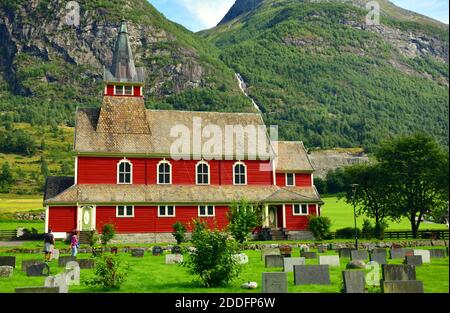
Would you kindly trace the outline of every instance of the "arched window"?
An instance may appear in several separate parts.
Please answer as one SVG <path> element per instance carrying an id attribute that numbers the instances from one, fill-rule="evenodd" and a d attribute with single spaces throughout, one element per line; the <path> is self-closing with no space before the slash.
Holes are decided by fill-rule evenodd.
<path id="1" fill-rule="evenodd" d="M 197 163 L 196 168 L 196 183 L 200 185 L 206 185 L 210 184 L 210 173 L 209 168 L 210 168 L 208 163 L 204 161 L 201 161 Z"/>
<path id="2" fill-rule="evenodd" d="M 236 162 L 233 167 L 234 179 L 234 185 L 245 185 L 247 184 L 247 180 L 246 165 L 242 162 Z"/>
<path id="3" fill-rule="evenodd" d="M 164 161 L 159 162 L 157 166 L 157 174 L 158 184 L 170 184 L 172 183 L 172 179 L 171 166 L 170 162 L 164 160 Z"/>
<path id="4" fill-rule="evenodd" d="M 119 162 L 117 168 L 117 183 L 120 184 L 132 184 L 132 163 L 125 159 Z"/>

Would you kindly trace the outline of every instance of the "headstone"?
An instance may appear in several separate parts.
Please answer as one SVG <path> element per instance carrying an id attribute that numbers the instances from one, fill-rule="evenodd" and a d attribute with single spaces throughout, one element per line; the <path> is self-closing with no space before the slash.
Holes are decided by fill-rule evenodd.
<path id="1" fill-rule="evenodd" d="M 416 275 L 415 266 L 411 265 L 402 265 L 384 264 L 382 266 L 383 280 L 386 281 L 391 281 L 412 280 L 416 280 Z"/>
<path id="2" fill-rule="evenodd" d="M 265 267 L 268 268 L 279 267 L 283 267 L 283 261 L 284 257 L 281 255 L 266 255 L 265 258 Z"/>
<path id="3" fill-rule="evenodd" d="M 182 263 L 183 261 L 183 255 L 181 254 L 166 254 L 165 257 L 165 264 L 175 264 Z"/>
<path id="4" fill-rule="evenodd" d="M 444 249 L 431 249 L 429 250 L 430 254 L 430 257 L 433 258 L 445 258 L 446 256 L 446 250 Z"/>
<path id="5" fill-rule="evenodd" d="M 382 292 L 385 293 L 424 293 L 423 285 L 422 281 L 418 281 L 414 280 L 412 281 L 384 281 L 382 285 Z"/>
<path id="6" fill-rule="evenodd" d="M 418 250 L 414 250 L 414 255 L 420 255 L 422 258 L 422 263 L 430 263 L 431 261 L 430 252 L 429 250 L 425 250 L 417 249 Z"/>
<path id="7" fill-rule="evenodd" d="M 310 249 L 308 245 L 303 244 L 301 245 L 300 246 L 300 252 L 309 252 L 309 248 Z"/>
<path id="8" fill-rule="evenodd" d="M 163 247 L 158 246 L 154 246 L 152 249 L 152 255 L 155 256 L 159 256 L 163 254 L 164 252 L 162 248 Z"/>
<path id="9" fill-rule="evenodd" d="M 77 262 L 79 265 L 80 269 L 93 269 L 95 266 L 95 260 L 93 259 L 78 259 Z"/>
<path id="10" fill-rule="evenodd" d="M 385 254 L 386 256 L 387 252 L 386 254 L 386 249 L 384 248 L 375 248 L 371 250 L 371 254 Z"/>
<path id="11" fill-rule="evenodd" d="M 265 256 L 268 255 L 280 255 L 280 249 L 278 248 L 274 248 L 276 249 L 265 249 L 261 250 L 261 260 L 265 260 Z"/>
<path id="12" fill-rule="evenodd" d="M 283 261 L 283 271 L 286 272 L 293 272 L 293 267 L 296 265 L 305 265 L 305 258 L 303 257 L 290 257 L 288 258 L 284 258 Z"/>
<path id="13" fill-rule="evenodd" d="M 285 257 L 290 257 L 292 254 L 292 250 L 291 246 L 287 245 L 284 245 L 279 247 L 280 250 L 280 254 Z"/>
<path id="14" fill-rule="evenodd" d="M 54 260 L 58 260 L 60 256 L 60 250 L 58 249 L 53 249 L 51 256 L 51 259 Z"/>
<path id="15" fill-rule="evenodd" d="M 404 259 L 406 255 L 412 255 L 414 254 L 413 249 L 397 248 L 395 248 L 390 250 L 390 258 L 393 259 Z"/>
<path id="16" fill-rule="evenodd" d="M 418 266 L 422 265 L 422 256 L 418 255 L 413 255 L 415 256 L 406 256 L 405 259 L 405 264 L 411 265 Z"/>
<path id="17" fill-rule="evenodd" d="M 306 259 L 317 259 L 317 253 L 315 252 L 311 252 L 301 251 L 300 256 L 305 258 Z"/>
<path id="18" fill-rule="evenodd" d="M 364 271 L 354 270 L 345 270 L 341 273 L 343 274 L 344 290 L 345 293 L 365 293 L 365 273 Z"/>
<path id="19" fill-rule="evenodd" d="M 15 288 L 15 293 L 59 293 L 59 287 L 21 287 L 19 288 Z"/>
<path id="20" fill-rule="evenodd" d="M 14 256 L 0 256 L 0 266 L 10 266 L 14 268 L 15 268 L 16 261 L 16 257 Z"/>
<path id="21" fill-rule="evenodd" d="M 370 261 L 375 262 L 376 262 L 379 264 L 387 264 L 387 256 L 386 251 L 382 252 L 374 252 L 370 254 Z"/>
<path id="22" fill-rule="evenodd" d="M 182 254 L 182 248 L 180 246 L 176 245 L 172 247 L 171 252 L 173 254 Z"/>
<path id="23" fill-rule="evenodd" d="M 244 265 L 242 264 L 247 264 L 249 261 L 249 259 L 247 255 L 243 253 L 239 254 L 235 254 L 232 256 L 233 260 L 235 260 L 237 264 Z"/>
<path id="24" fill-rule="evenodd" d="M 58 262 L 58 266 L 61 267 L 65 267 L 68 262 L 72 262 L 77 260 L 77 258 L 73 256 L 60 256 Z"/>
<path id="25" fill-rule="evenodd" d="M 294 265 L 294 285 L 307 285 L 311 284 L 324 285 L 330 285 L 330 280 L 329 265 Z"/>
<path id="26" fill-rule="evenodd" d="M 27 276 L 33 276 L 31 277 L 38 276 L 48 276 L 50 271 L 50 270 L 49 266 L 45 263 L 41 263 L 39 264 L 31 265 L 27 267 L 27 273 L 26 271 Z"/>
<path id="27" fill-rule="evenodd" d="M 67 285 L 79 285 L 80 283 L 80 268 L 78 262 L 74 261 L 71 261 L 66 264 L 65 270 L 66 280 Z"/>
<path id="28" fill-rule="evenodd" d="M 26 273 L 29 266 L 34 265 L 41 264 L 44 262 L 41 260 L 23 260 L 22 263 L 22 270 L 25 274 Z"/>
<path id="29" fill-rule="evenodd" d="M 349 262 L 346 267 L 348 269 L 365 269 L 366 267 L 366 263 L 364 261 L 360 260 L 353 260 Z"/>
<path id="30" fill-rule="evenodd" d="M 14 268 L 12 266 L 8 266 L 4 265 L 6 266 L 0 266 L 0 278 L 10 278 L 12 277 Z"/>
<path id="31" fill-rule="evenodd" d="M 351 260 L 362 260 L 364 261 L 368 259 L 368 254 L 366 250 L 352 250 L 351 253 Z"/>
<path id="32" fill-rule="evenodd" d="M 288 290 L 287 285 L 287 274 L 283 272 L 273 272 L 269 273 L 262 273 L 262 293 L 287 293 Z"/>
<path id="33" fill-rule="evenodd" d="M 326 245 L 318 245 L 317 248 L 319 253 L 323 253 L 327 252 L 328 248 L 328 246 Z"/>
<path id="34" fill-rule="evenodd" d="M 322 265 L 336 266 L 340 266 L 340 259 L 338 255 L 321 255 L 323 256 L 319 256 L 319 264 Z"/>
<path id="35" fill-rule="evenodd" d="M 139 248 L 135 249 L 132 249 L 131 251 L 132 257 L 144 257 L 145 251 L 145 249 Z"/>
<path id="36" fill-rule="evenodd" d="M 47 287 L 58 287 L 59 289 L 59 293 L 68 293 L 69 289 L 67 282 L 66 274 L 65 273 L 61 273 L 54 276 L 49 276 L 45 279 L 44 286 Z"/>
<path id="37" fill-rule="evenodd" d="M 351 251 L 355 249 L 349 248 L 341 248 L 337 251 L 339 251 L 339 257 L 342 258 L 350 258 L 351 256 Z"/>

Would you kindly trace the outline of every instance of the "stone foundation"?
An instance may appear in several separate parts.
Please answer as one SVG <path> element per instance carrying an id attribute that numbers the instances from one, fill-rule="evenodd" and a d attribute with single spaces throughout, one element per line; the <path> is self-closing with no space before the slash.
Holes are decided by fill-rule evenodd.
<path id="1" fill-rule="evenodd" d="M 114 238 L 109 242 L 112 244 L 137 244 L 160 243 L 177 243 L 172 233 L 133 233 L 131 234 L 116 234 Z"/>
<path id="2" fill-rule="evenodd" d="M 288 238 L 288 240 L 315 240 L 314 236 L 313 235 L 310 231 L 286 231 L 286 234 Z"/>

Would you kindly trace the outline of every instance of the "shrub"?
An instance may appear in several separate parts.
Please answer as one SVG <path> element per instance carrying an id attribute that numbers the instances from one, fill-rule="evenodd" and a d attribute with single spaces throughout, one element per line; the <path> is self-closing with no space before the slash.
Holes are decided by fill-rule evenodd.
<path id="1" fill-rule="evenodd" d="M 363 223 L 362 232 L 362 238 L 368 239 L 372 239 L 375 235 L 375 229 L 372 224 L 369 220 L 365 219 Z"/>
<path id="2" fill-rule="evenodd" d="M 227 286 L 231 281 L 239 276 L 240 267 L 232 256 L 238 252 L 237 242 L 229 239 L 229 234 L 221 232 L 217 229 L 211 231 L 205 221 L 194 220 L 194 229 L 192 235 L 192 244 L 195 249 L 191 253 L 183 265 L 189 268 L 190 273 L 198 276 L 201 283 L 206 287 Z"/>
<path id="3" fill-rule="evenodd" d="M 126 278 L 129 268 L 128 264 L 124 266 L 122 265 L 122 261 L 119 256 L 106 255 L 96 259 L 96 265 L 94 271 L 95 277 L 85 280 L 84 283 L 89 286 L 98 286 L 102 287 L 106 289 L 120 289 L 120 286 L 125 282 Z"/>
<path id="4" fill-rule="evenodd" d="M 316 216 L 310 216 L 309 219 L 309 228 L 312 233 L 317 240 L 331 239 L 330 229 L 331 225 L 331 221 L 328 217 Z"/>
<path id="5" fill-rule="evenodd" d="M 227 216 L 229 223 L 228 228 L 234 239 L 240 243 L 242 243 L 248 239 L 249 235 L 254 228 L 262 225 L 262 219 L 261 208 L 255 205 L 250 204 L 244 200 L 240 202 L 232 205 L 229 212 L 228 211 Z"/>
<path id="6" fill-rule="evenodd" d="M 87 232 L 86 231 L 88 243 L 91 247 L 98 243 L 98 239 L 99 241 L 99 236 L 95 230 L 92 230 Z"/>
<path id="7" fill-rule="evenodd" d="M 111 239 L 115 236 L 115 232 L 114 225 L 112 224 L 104 224 L 103 228 L 102 229 L 101 241 L 103 245 L 107 245 Z"/>
<path id="8" fill-rule="evenodd" d="M 345 239 L 350 239 L 354 238 L 355 234 L 355 228 L 349 227 L 345 227 L 347 228 L 344 228 L 336 230 L 336 238 Z M 358 238 L 361 238 L 361 231 L 358 227 L 357 229 L 357 234 Z"/>
<path id="9" fill-rule="evenodd" d="M 178 245 L 185 241 L 185 235 L 187 230 L 185 225 L 182 223 L 178 221 L 173 225 L 173 228 L 174 232 L 172 233 L 177 242 Z"/>

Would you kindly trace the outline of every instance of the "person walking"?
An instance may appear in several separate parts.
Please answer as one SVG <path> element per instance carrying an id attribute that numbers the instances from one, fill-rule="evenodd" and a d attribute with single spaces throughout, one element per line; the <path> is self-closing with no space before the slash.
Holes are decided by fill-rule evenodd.
<path id="1" fill-rule="evenodd" d="M 44 258 L 45 262 L 49 262 L 51 259 L 52 254 L 54 245 L 55 243 L 55 239 L 51 229 L 50 227 L 48 231 L 44 236 Z"/>
<path id="2" fill-rule="evenodd" d="M 71 255 L 74 257 L 76 257 L 78 251 L 79 243 L 77 233 L 78 232 L 74 231 L 71 240 Z"/>

